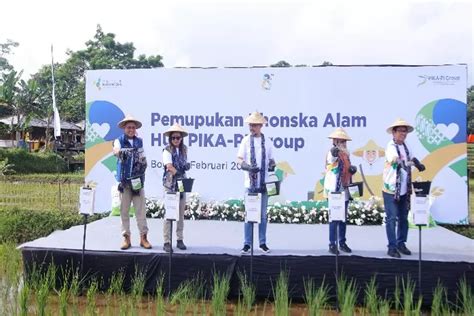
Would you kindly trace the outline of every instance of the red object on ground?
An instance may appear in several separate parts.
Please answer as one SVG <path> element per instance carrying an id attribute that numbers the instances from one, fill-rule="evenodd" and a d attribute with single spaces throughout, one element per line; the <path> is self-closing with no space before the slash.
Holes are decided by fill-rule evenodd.
<path id="1" fill-rule="evenodd" d="M 467 140 L 468 143 L 474 143 L 474 134 L 469 134 Z"/>

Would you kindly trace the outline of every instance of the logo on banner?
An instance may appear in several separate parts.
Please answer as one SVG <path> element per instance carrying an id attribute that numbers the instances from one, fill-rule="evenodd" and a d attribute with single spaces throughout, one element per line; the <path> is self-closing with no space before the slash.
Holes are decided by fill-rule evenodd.
<path id="1" fill-rule="evenodd" d="M 100 76 L 98 79 L 93 81 L 93 85 L 100 91 L 103 89 L 110 88 L 117 88 L 122 87 L 122 80 L 103 80 Z"/>
<path id="2" fill-rule="evenodd" d="M 428 83 L 430 83 L 436 85 L 452 85 L 456 84 L 461 80 L 461 76 L 441 75 L 418 75 L 419 81 L 419 82 L 416 87 L 419 87 Z"/>
<path id="3" fill-rule="evenodd" d="M 113 156 L 109 156 L 112 150 L 112 142 L 121 135 L 123 132 L 117 125 L 125 116 L 121 109 L 116 105 L 108 101 L 99 100 L 86 104 L 86 159 L 88 167 L 85 173 L 87 174 L 96 164 L 101 163 L 110 172 L 115 172 L 116 162 L 116 158 Z"/>
<path id="4" fill-rule="evenodd" d="M 460 224 L 465 224 L 468 222 L 467 217 L 461 219 L 451 211 L 454 201 L 447 198 L 450 195 L 467 189 L 466 127 L 466 104 L 460 101 L 453 99 L 441 99 L 430 102 L 423 107 L 418 113 L 415 120 L 415 128 L 417 136 L 420 142 L 429 153 L 422 161 L 427 167 L 426 171 L 422 173 L 414 171 L 413 178 L 417 179 L 433 181 L 433 183 L 430 194 L 437 199 L 437 212 L 434 217 L 441 222 L 456 222 Z M 436 181 L 436 178 L 443 179 L 443 182 Z"/>
<path id="5" fill-rule="evenodd" d="M 261 84 L 262 88 L 262 89 L 266 90 L 270 90 L 272 86 L 272 82 L 271 82 L 273 78 L 274 74 L 264 74 L 263 79 Z"/>

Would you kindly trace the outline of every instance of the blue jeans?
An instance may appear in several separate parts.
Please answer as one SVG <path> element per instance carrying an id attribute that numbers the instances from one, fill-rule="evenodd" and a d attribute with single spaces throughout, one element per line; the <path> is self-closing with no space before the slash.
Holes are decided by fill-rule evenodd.
<path id="1" fill-rule="evenodd" d="M 400 246 L 403 246 L 407 240 L 408 230 L 408 200 L 409 196 L 406 194 L 400 197 L 399 201 L 394 201 L 394 194 L 383 192 L 384 205 L 386 214 L 386 231 L 388 242 L 388 249 L 396 249 Z"/>
<path id="2" fill-rule="evenodd" d="M 338 228 L 338 232 L 339 242 L 340 245 L 346 242 L 346 222 L 340 221 L 331 221 L 329 225 L 329 236 L 330 246 L 336 244 L 336 227 Z M 349 200 L 345 202 L 345 207 L 346 217 L 347 219 L 347 212 Z"/>
<path id="3" fill-rule="evenodd" d="M 267 193 L 262 193 L 261 206 L 261 221 L 259 225 L 258 224 L 259 238 L 259 245 L 266 244 L 266 239 L 267 217 L 267 213 L 268 197 Z M 252 241 L 251 239 L 252 225 L 251 223 L 245 223 L 244 226 L 244 245 L 251 245 Z"/>

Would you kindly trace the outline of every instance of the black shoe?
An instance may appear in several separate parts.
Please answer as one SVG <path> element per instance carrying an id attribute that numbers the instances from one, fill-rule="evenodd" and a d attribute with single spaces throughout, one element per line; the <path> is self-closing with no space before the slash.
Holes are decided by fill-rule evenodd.
<path id="1" fill-rule="evenodd" d="M 164 251 L 169 253 L 172 252 L 173 252 L 173 250 L 170 243 L 168 242 L 166 243 L 164 243 L 163 249 Z"/>
<path id="2" fill-rule="evenodd" d="M 401 258 L 401 256 L 397 249 L 390 248 L 392 249 L 389 249 L 387 253 L 390 257 L 397 258 Z"/>
<path id="3" fill-rule="evenodd" d="M 336 255 L 337 254 L 339 254 L 339 252 L 336 246 L 337 245 L 330 245 L 329 248 L 329 252 Z"/>
<path id="4" fill-rule="evenodd" d="M 182 240 L 178 240 L 177 243 L 177 248 L 181 250 L 186 250 L 187 248 L 183 241 Z"/>
<path id="5" fill-rule="evenodd" d="M 241 253 L 244 254 L 248 254 L 250 251 L 250 246 L 248 245 L 243 245 L 245 246 L 241 249 Z"/>
<path id="6" fill-rule="evenodd" d="M 411 255 L 411 251 L 404 245 L 406 244 L 402 244 L 398 246 L 398 250 L 401 254 L 406 255 Z"/>
<path id="7" fill-rule="evenodd" d="M 261 244 L 259 247 L 261 251 L 263 251 L 265 253 L 270 253 L 270 249 L 265 245 L 267 244 Z"/>
<path id="8" fill-rule="evenodd" d="M 351 253 L 352 251 L 348 246 L 346 243 L 341 243 L 339 247 L 340 250 L 347 253 Z"/>

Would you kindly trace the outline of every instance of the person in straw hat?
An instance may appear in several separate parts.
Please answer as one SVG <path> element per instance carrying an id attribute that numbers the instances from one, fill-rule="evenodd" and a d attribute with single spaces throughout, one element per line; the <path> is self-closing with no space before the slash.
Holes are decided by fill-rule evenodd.
<path id="1" fill-rule="evenodd" d="M 131 247 L 130 230 L 130 221 L 129 210 L 132 200 L 136 211 L 136 219 L 140 236 L 140 246 L 146 249 L 152 248 L 147 239 L 148 228 L 146 219 L 144 186 L 145 176 L 145 171 L 147 167 L 147 163 L 143 146 L 143 140 L 136 136 L 136 130 L 142 126 L 142 123 L 129 114 L 125 118 L 118 123 L 118 127 L 124 129 L 124 134 L 114 141 L 113 148 L 113 154 L 118 158 L 116 178 L 119 183 L 118 188 L 120 192 L 120 199 L 121 201 L 120 208 L 122 227 L 122 233 L 124 240 L 120 248 L 124 250 Z"/>
<path id="2" fill-rule="evenodd" d="M 188 149 L 186 145 L 184 145 L 183 138 L 187 136 L 188 134 L 177 122 L 164 133 L 164 137 L 168 137 L 168 144 L 163 150 L 162 156 L 164 169 L 163 180 L 163 184 L 165 192 L 178 192 L 178 185 L 177 180 L 180 178 L 185 178 L 185 174 L 190 168 L 190 164 L 187 160 Z M 177 238 L 177 248 L 181 250 L 187 250 L 183 240 L 184 220 L 184 213 L 186 200 L 184 191 L 180 193 L 179 212 L 179 219 L 177 222 L 176 232 Z M 172 246 L 170 242 L 172 232 L 171 231 L 171 223 L 168 221 L 164 221 L 163 233 L 164 239 L 164 244 L 163 249 L 167 252 L 172 252 Z"/>
<path id="3" fill-rule="evenodd" d="M 400 253 L 406 255 L 411 255 L 411 251 L 405 245 L 408 234 L 408 216 L 410 197 L 412 192 L 411 175 L 411 169 L 414 165 L 421 171 L 425 171 L 425 166 L 420 163 L 418 159 L 414 158 L 405 141 L 408 133 L 412 132 L 414 129 L 409 123 L 404 120 L 399 118 L 387 128 L 387 133 L 392 134 L 392 140 L 389 141 L 385 151 L 385 164 L 383 174 L 383 196 L 386 215 L 386 231 L 388 242 L 388 255 L 395 258 L 401 258 Z"/>
<path id="4" fill-rule="evenodd" d="M 352 175 L 356 173 L 357 169 L 355 166 L 351 165 L 349 154 L 347 147 L 347 142 L 352 140 L 343 128 L 337 128 L 327 137 L 332 140 L 332 147 L 328 152 L 326 158 L 326 171 L 324 181 L 324 188 L 323 195 L 327 198 L 331 192 L 345 192 L 345 211 L 347 217 L 347 212 L 349 197 L 348 185 L 352 182 Z M 332 221 L 329 225 L 329 252 L 333 254 L 338 254 L 339 252 L 336 243 L 339 242 L 339 249 L 350 254 L 352 251 L 346 243 L 346 221 Z M 336 228 L 339 232 L 339 240 L 336 240 Z"/>
<path id="5" fill-rule="evenodd" d="M 244 121 L 249 124 L 249 129 L 250 133 L 243 138 L 238 151 L 237 163 L 240 165 L 241 169 L 245 171 L 244 180 L 244 184 L 247 192 L 252 193 L 261 193 L 262 197 L 261 202 L 261 221 L 259 225 L 259 247 L 262 252 L 269 253 L 270 251 L 266 244 L 267 212 L 268 197 L 265 182 L 268 181 L 268 170 L 273 171 L 275 167 L 275 161 L 273 155 L 273 144 L 271 140 L 265 137 L 261 131 L 263 124 L 266 124 L 266 119 L 258 112 L 252 112 Z M 244 223 L 244 244 L 241 253 L 247 253 L 250 251 L 252 225 L 249 223 Z"/>

